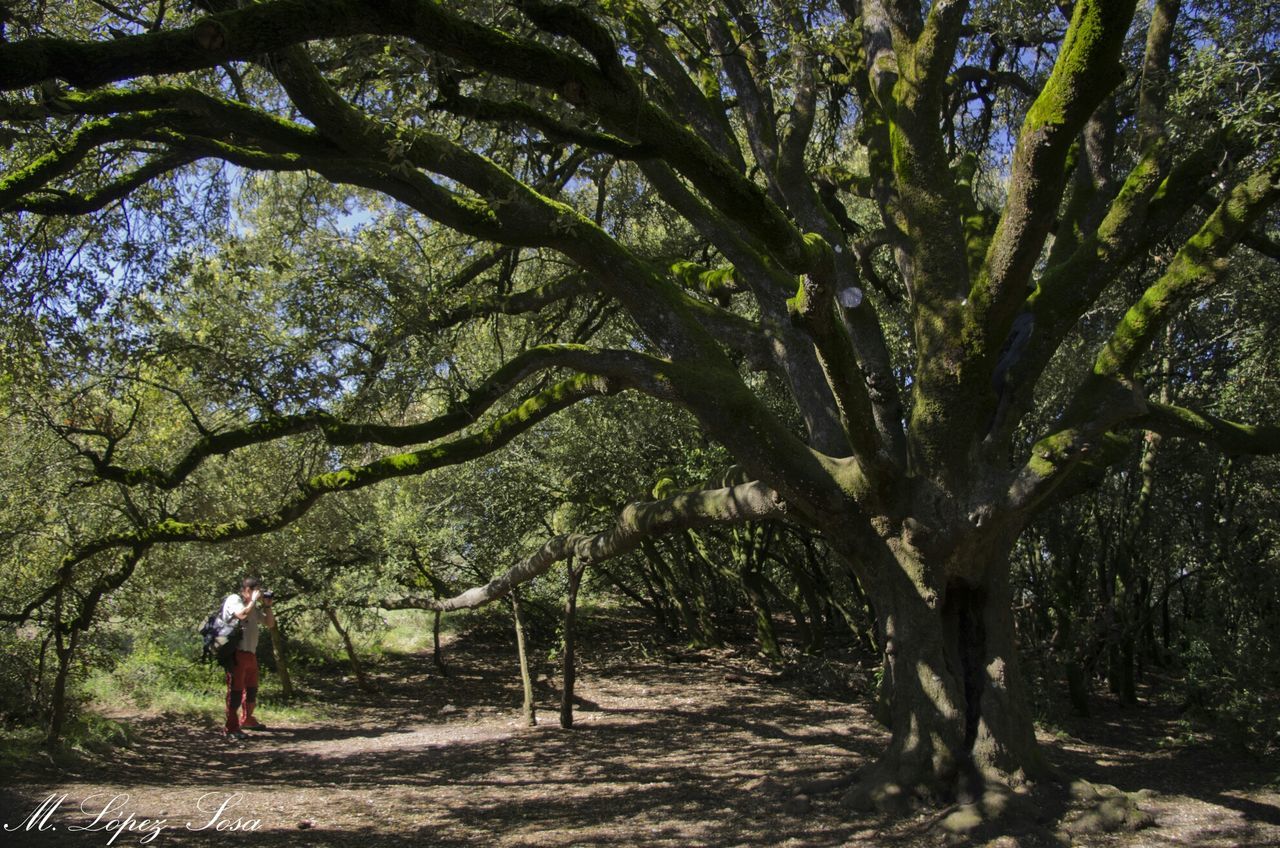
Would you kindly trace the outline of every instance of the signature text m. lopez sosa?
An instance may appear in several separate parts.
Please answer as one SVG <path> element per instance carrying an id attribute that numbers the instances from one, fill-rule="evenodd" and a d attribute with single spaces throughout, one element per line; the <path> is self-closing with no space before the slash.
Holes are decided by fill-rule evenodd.
<path id="1" fill-rule="evenodd" d="M 130 795 L 126 793 L 96 793 L 85 798 L 79 805 L 79 813 L 92 819 L 88 822 L 63 825 L 68 832 L 100 832 L 107 837 L 105 844 L 111 847 L 122 834 L 130 834 L 143 844 L 152 843 L 167 828 L 180 827 L 190 831 L 257 831 L 261 825 L 260 819 L 231 816 L 231 811 L 243 802 L 244 794 L 239 792 L 230 794 L 206 793 L 196 801 L 197 816 L 180 822 L 164 818 L 139 818 L 129 809 Z M 68 795 L 51 793 L 24 819 L 16 824 L 4 823 L 3 830 L 7 832 L 25 831 L 46 832 L 60 829 L 49 820 L 67 803 Z"/>

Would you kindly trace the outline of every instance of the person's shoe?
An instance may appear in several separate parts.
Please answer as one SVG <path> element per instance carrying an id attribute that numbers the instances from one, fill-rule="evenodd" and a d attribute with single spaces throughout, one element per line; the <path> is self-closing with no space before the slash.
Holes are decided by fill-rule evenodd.
<path id="1" fill-rule="evenodd" d="M 236 742 L 248 739 L 248 735 L 240 730 L 233 731 L 224 731 L 224 735 L 228 741 Z"/>
<path id="2" fill-rule="evenodd" d="M 268 729 L 268 726 L 254 719 L 247 723 L 243 722 L 241 724 L 241 729 L 245 730 L 264 731 Z"/>

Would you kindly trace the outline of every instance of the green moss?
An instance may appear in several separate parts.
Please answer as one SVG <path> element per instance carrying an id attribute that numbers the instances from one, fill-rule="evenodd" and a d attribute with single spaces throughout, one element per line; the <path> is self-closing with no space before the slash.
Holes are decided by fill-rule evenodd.
<path id="1" fill-rule="evenodd" d="M 893 173 L 903 182 L 908 183 L 912 181 L 913 173 L 910 163 L 910 151 L 906 134 L 897 122 L 889 122 L 888 127 L 889 153 Z"/>
<path id="2" fill-rule="evenodd" d="M 342 469 L 337 471 L 324 474 L 313 478 L 311 485 L 318 490 L 333 491 L 349 488 L 356 480 L 356 473 L 350 469 Z"/>
<path id="3" fill-rule="evenodd" d="M 821 236 L 815 233 L 804 233 L 803 239 L 806 255 L 806 267 L 819 277 L 824 283 L 831 278 L 834 273 L 834 252 L 830 244 Z"/>
<path id="4" fill-rule="evenodd" d="M 786 303 L 789 314 L 793 321 L 801 320 L 809 311 L 811 304 L 804 284 L 802 280 L 797 287 L 796 295 L 788 299 Z"/>
<path id="5" fill-rule="evenodd" d="M 967 262 L 972 273 L 976 274 L 984 261 L 991 237 L 986 216 L 979 213 L 963 216 L 962 223 L 965 241 Z"/>
<path id="6" fill-rule="evenodd" d="M 416 455 L 412 453 L 403 453 L 388 457 L 383 460 L 391 469 L 397 473 L 402 474 L 408 473 L 415 469 L 420 463 L 420 458 Z"/>
<path id="7" fill-rule="evenodd" d="M 195 524 L 177 521 L 176 519 L 166 519 L 156 524 L 151 528 L 154 535 L 159 536 L 180 536 L 193 532 L 195 528 Z"/>
<path id="8" fill-rule="evenodd" d="M 1097 97 L 1080 97 L 1079 93 L 1086 89 L 1096 92 L 1107 92 L 1123 79 L 1123 69 L 1117 62 L 1121 45 L 1136 4 L 1130 0 L 1082 0 L 1076 3 L 1070 26 L 1049 79 L 1029 111 L 1023 127 L 1023 133 L 1035 133 L 1043 129 L 1079 123 L 1084 120 Z"/>
<path id="9" fill-rule="evenodd" d="M 1078 435 L 1075 430 L 1065 430 L 1046 437 L 1037 442 L 1033 448 L 1028 464 L 1029 469 L 1040 478 L 1047 478 L 1054 474 L 1073 449 Z"/>
<path id="10" fill-rule="evenodd" d="M 736 282 L 735 269 L 731 266 L 709 269 L 697 263 L 689 261 L 678 261 L 670 266 L 671 273 L 681 285 L 688 289 L 701 292 L 722 300 L 727 298 Z"/>

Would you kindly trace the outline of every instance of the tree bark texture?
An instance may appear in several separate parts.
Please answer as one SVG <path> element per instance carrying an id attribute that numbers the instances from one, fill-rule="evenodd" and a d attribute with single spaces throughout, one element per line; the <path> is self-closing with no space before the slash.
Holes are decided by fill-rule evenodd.
<path id="1" fill-rule="evenodd" d="M 511 603 L 523 696 L 522 707 L 522 715 L 527 726 L 533 727 L 537 724 L 533 685 L 527 654 L 526 634 L 523 620 L 519 590 L 511 592 Z"/>
<path id="2" fill-rule="evenodd" d="M 572 727 L 574 719 L 573 711 L 574 689 L 576 681 L 576 616 L 578 592 L 586 566 L 585 562 L 575 566 L 571 559 L 567 569 L 568 581 L 563 620 L 562 688 L 560 710 L 560 726 L 567 729 Z"/>
<path id="3" fill-rule="evenodd" d="M 1038 749 L 1017 666 L 1017 654 L 1008 581 L 1007 546 L 995 542 L 981 550 L 970 550 L 966 556 L 985 555 L 989 562 L 978 570 L 969 562 L 964 571 L 977 577 L 947 576 L 953 569 L 907 544 L 888 545 L 881 555 L 892 557 L 899 568 L 880 570 L 889 579 L 869 580 L 867 587 L 884 639 L 884 671 L 887 697 L 886 719 L 892 733 L 889 747 L 852 793 L 851 800 L 857 806 L 896 809 L 918 803 L 948 801 L 981 793 L 981 787 L 990 780 L 1014 786 L 1048 773 Z"/>

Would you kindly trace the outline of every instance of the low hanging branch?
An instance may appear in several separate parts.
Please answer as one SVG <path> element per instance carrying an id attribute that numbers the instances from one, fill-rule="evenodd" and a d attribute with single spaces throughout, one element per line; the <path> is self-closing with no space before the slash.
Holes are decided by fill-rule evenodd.
<path id="1" fill-rule="evenodd" d="M 342 422 L 322 410 L 273 418 L 201 438 L 168 471 L 154 467 L 126 468 L 112 464 L 107 456 L 82 448 L 79 452 L 93 463 L 96 477 L 129 486 L 148 484 L 167 491 L 177 488 L 209 457 L 229 454 L 236 449 L 318 429 L 331 445 L 369 443 L 398 448 L 427 442 L 463 430 L 529 375 L 545 369 L 566 367 L 602 375 L 618 375 L 628 386 L 642 386 L 653 395 L 661 392 L 652 378 L 656 361 L 631 351 L 596 350 L 582 345 L 557 344 L 534 347 L 513 358 L 480 384 L 463 403 L 429 421 L 408 425 L 382 425 Z M 586 390 L 588 382 L 599 386 L 606 377 L 592 378 L 583 376 L 577 379 L 581 386 L 562 385 L 564 391 Z M 532 413 L 553 397 L 544 393 L 525 402 Z"/>
<path id="2" fill-rule="evenodd" d="M 474 434 L 414 451 L 396 454 L 362 465 L 313 476 L 274 510 L 221 523 L 181 521 L 171 518 L 131 530 L 102 536 L 66 554 L 58 570 L 58 581 L 45 588 L 18 613 L 0 613 L 0 621 L 23 623 L 55 594 L 81 562 L 112 549 L 129 548 L 144 551 L 157 544 L 185 542 L 220 543 L 274 531 L 301 517 L 325 495 L 359 489 L 393 478 L 419 475 L 431 470 L 465 462 L 493 452 L 541 421 L 583 399 L 618 392 L 627 386 L 623 380 L 580 374 L 540 392 Z"/>
<path id="3" fill-rule="evenodd" d="M 423 609 L 449 611 L 478 607 L 503 597 L 517 587 L 548 571 L 555 563 L 575 557 L 586 565 L 601 562 L 632 551 L 645 539 L 675 530 L 692 529 L 715 524 L 734 524 L 780 517 L 786 513 L 786 505 L 775 491 L 757 480 L 730 487 L 687 493 L 664 499 L 627 505 L 611 528 L 594 533 L 574 533 L 558 535 L 546 542 L 539 550 L 487 584 L 472 588 L 454 597 L 441 600 L 413 597 L 391 598 L 380 601 L 379 606 L 386 609 Z"/>

